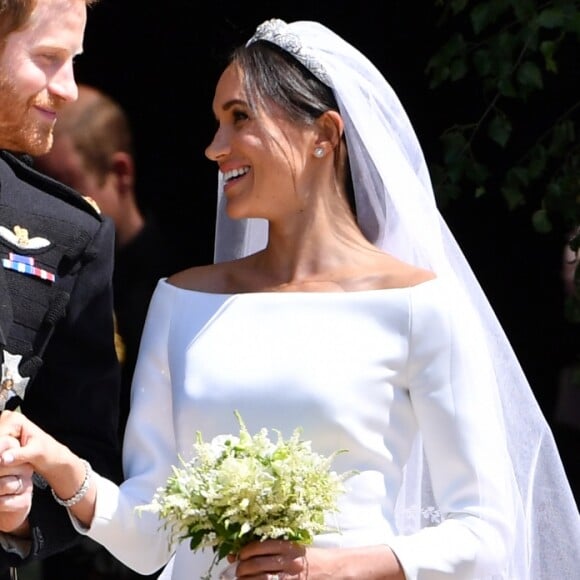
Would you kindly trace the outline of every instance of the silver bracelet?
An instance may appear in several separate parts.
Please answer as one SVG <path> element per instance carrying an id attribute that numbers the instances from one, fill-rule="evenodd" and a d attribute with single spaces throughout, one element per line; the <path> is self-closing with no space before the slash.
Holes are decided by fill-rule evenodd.
<path id="1" fill-rule="evenodd" d="M 85 496 L 90 486 L 92 473 L 92 468 L 88 461 L 83 459 L 82 461 L 85 467 L 85 477 L 80 487 L 73 496 L 68 499 L 64 500 L 58 497 L 51 487 L 51 492 L 54 500 L 60 505 L 68 508 L 73 506 L 82 500 Z"/>

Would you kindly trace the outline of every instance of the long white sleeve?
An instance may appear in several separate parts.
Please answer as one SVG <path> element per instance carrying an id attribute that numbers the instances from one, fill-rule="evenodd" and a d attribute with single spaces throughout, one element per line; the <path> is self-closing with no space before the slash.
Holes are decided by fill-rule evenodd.
<path id="1" fill-rule="evenodd" d="M 156 291 L 152 299 L 142 338 L 140 354 L 133 381 L 131 411 L 127 425 L 123 450 L 124 471 L 126 479 L 120 488 L 103 478 L 99 478 L 95 518 L 87 535 L 102 544 L 116 557 L 134 570 L 144 574 L 155 572 L 167 562 L 171 554 L 168 543 L 168 536 L 160 528 L 161 522 L 155 514 L 148 513 L 138 514 L 135 508 L 150 502 L 157 487 L 163 485 L 171 471 L 171 465 L 178 462 L 174 437 L 171 380 L 168 362 L 168 340 L 172 314 L 172 303 L 163 292 Z"/>

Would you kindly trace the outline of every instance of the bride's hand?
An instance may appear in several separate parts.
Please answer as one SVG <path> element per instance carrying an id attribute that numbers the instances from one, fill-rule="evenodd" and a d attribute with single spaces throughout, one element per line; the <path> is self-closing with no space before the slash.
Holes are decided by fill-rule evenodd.
<path id="1" fill-rule="evenodd" d="M 324 580 L 331 578 L 338 580 L 342 578 L 356 578 L 362 580 L 404 580 L 405 576 L 399 563 L 392 551 L 385 545 L 345 548 L 330 548 L 304 547 L 288 541 L 276 540 L 269 540 L 262 542 L 256 541 L 244 547 L 239 553 L 236 574 L 237 579 L 258 580 L 272 580 L 278 578 L 282 580 Z"/>
<path id="2" fill-rule="evenodd" d="M 244 547 L 238 555 L 237 561 L 236 578 L 240 579 L 245 578 L 249 579 L 280 578 L 287 580 L 307 580 L 308 576 L 308 563 L 306 559 L 306 549 L 302 546 L 289 541 L 281 540 L 267 540 L 253 542 Z M 229 562 L 233 561 L 233 557 L 228 557 Z"/>

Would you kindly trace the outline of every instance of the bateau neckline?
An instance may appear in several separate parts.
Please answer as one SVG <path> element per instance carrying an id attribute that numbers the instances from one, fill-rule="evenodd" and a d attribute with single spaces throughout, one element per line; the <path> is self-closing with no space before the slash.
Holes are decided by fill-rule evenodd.
<path id="1" fill-rule="evenodd" d="M 327 297 L 333 295 L 355 295 L 387 293 L 393 292 L 409 291 L 429 285 L 440 280 L 438 277 L 433 278 L 412 286 L 358 290 L 342 292 L 318 291 L 290 291 L 286 292 L 274 291 L 238 292 L 233 293 L 223 292 L 212 292 L 201 290 L 183 288 L 169 283 L 167 277 L 163 277 L 158 282 L 166 287 L 177 291 L 205 296 L 225 297 L 248 296 L 269 296 L 292 295 L 319 295 Z"/>

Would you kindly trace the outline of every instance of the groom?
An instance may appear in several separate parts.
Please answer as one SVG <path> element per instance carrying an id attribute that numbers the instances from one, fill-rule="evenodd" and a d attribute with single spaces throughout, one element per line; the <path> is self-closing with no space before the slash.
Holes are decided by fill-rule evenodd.
<path id="1" fill-rule="evenodd" d="M 78 193 L 32 170 L 28 157 L 46 153 L 52 145 L 52 132 L 61 108 L 78 97 L 72 61 L 82 50 L 88 7 L 94 0 L 0 0 L 0 381 L 0 410 L 18 408 L 50 433 L 89 460 L 95 469 L 119 481 L 121 473 L 117 439 L 120 371 L 114 345 L 113 305 L 111 281 L 113 264 L 114 232 L 112 224 Z M 42 559 L 75 543 L 78 537 L 65 510 L 40 478 L 33 478 L 30 468 L 13 469 L 1 468 L 0 473 L 0 580 L 15 577 L 15 569 L 34 559 Z"/>

